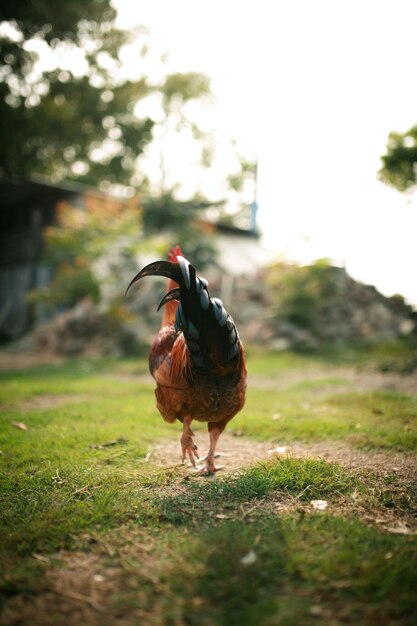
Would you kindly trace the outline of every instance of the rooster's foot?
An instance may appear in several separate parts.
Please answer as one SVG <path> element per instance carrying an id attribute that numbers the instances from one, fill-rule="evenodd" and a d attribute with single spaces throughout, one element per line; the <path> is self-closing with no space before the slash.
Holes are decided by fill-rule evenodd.
<path id="1" fill-rule="evenodd" d="M 182 443 L 182 462 L 184 463 L 185 460 L 187 455 L 194 468 L 196 465 L 196 458 L 198 461 L 199 457 L 197 450 L 199 450 L 198 449 L 196 445 L 191 441 L 192 442 Z"/>

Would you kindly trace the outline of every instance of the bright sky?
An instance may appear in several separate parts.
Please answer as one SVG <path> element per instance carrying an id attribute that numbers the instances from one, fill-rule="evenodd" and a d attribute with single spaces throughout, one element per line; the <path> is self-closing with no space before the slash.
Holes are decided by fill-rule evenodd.
<path id="1" fill-rule="evenodd" d="M 168 71 L 201 71 L 211 76 L 213 92 L 217 99 L 218 129 L 236 140 L 248 156 L 259 158 L 259 224 L 264 234 L 265 245 L 288 258 L 304 261 L 327 256 L 344 265 L 355 278 L 374 285 L 386 295 L 400 293 L 417 305 L 417 197 L 406 197 L 377 181 L 376 176 L 389 131 L 404 131 L 417 122 L 417 2 L 413 0 L 234 0 L 213 0 L 206 2 L 191 0 L 114 0 L 122 26 L 145 25 L 151 30 L 151 47 L 157 51 L 169 53 Z"/>

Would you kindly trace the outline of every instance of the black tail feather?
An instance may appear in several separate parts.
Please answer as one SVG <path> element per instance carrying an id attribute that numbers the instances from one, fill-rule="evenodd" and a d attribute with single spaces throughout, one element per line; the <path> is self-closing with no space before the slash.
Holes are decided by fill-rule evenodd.
<path id="1" fill-rule="evenodd" d="M 132 279 L 126 290 L 125 295 L 127 294 L 131 286 L 136 282 L 142 278 L 146 276 L 162 276 L 167 278 L 171 278 L 172 266 L 173 264 L 167 261 L 157 261 L 147 265 Z"/>
<path id="2" fill-rule="evenodd" d="M 206 367 L 210 365 L 213 353 L 218 358 L 219 349 L 223 356 L 223 362 L 227 362 L 237 358 L 240 353 L 239 345 L 240 341 L 237 329 L 232 318 L 225 309 L 221 300 L 217 298 L 210 298 L 207 280 L 196 275 L 195 269 L 183 256 L 177 256 L 177 262 L 157 261 L 146 266 L 133 278 L 126 291 L 138 280 L 146 276 L 156 275 L 171 278 L 180 286 L 166 293 L 159 303 L 158 310 L 171 300 L 179 300 L 175 323 L 175 330 L 183 332 L 193 363 L 198 367 Z"/>
<path id="3" fill-rule="evenodd" d="M 165 294 L 161 300 L 158 306 L 157 311 L 158 311 L 166 304 L 170 301 L 175 300 L 179 301 L 180 299 L 180 290 L 179 288 L 175 288 Z"/>

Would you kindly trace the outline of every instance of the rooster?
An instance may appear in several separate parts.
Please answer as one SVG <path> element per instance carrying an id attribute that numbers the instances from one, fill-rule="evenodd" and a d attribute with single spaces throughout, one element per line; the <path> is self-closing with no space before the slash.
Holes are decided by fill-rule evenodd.
<path id="1" fill-rule="evenodd" d="M 155 392 L 158 410 L 167 422 L 174 423 L 177 419 L 184 425 L 181 438 L 182 462 L 188 457 L 194 469 L 199 458 L 191 426 L 193 420 L 208 423 L 209 447 L 204 466 L 195 471 L 205 476 L 219 471 L 214 462 L 216 444 L 227 423 L 242 409 L 245 401 L 247 378 L 244 350 L 232 317 L 226 311 L 221 300 L 217 298 L 210 298 L 207 281 L 197 275 L 194 267 L 184 258 L 179 246 L 171 249 L 167 261 L 156 261 L 143 268 L 131 281 L 126 291 L 138 280 L 147 276 L 163 276 L 169 279 L 167 292 L 159 303 L 158 310 L 165 305 L 161 328 L 151 346 L 149 357 L 150 371 L 157 384 Z"/>

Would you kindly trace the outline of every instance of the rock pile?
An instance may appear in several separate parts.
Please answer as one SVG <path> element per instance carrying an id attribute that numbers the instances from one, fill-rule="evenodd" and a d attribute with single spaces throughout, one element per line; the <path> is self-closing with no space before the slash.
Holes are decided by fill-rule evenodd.
<path id="1" fill-rule="evenodd" d="M 71 309 L 57 315 L 52 319 L 38 325 L 31 333 L 30 342 L 35 350 L 43 352 L 66 355 L 104 355 L 121 356 L 138 353 L 141 347 L 136 333 L 132 331 L 126 323 L 106 313 L 101 312 L 98 306 L 88 299 L 84 299 Z"/>
<path id="2" fill-rule="evenodd" d="M 257 280 L 241 277 L 236 285 L 236 295 L 234 299 L 236 311 L 235 317 L 241 331 L 241 335 L 251 342 L 267 343 L 278 349 L 317 348 L 323 345 L 346 345 L 350 343 L 391 341 L 403 337 L 417 337 L 417 313 L 401 296 L 385 297 L 372 286 L 363 284 L 352 279 L 343 268 L 329 266 L 324 270 L 327 275 L 324 286 L 315 293 L 313 298 L 310 293 L 305 294 L 303 284 L 290 297 L 285 285 L 268 288 L 265 280 L 261 277 Z"/>

